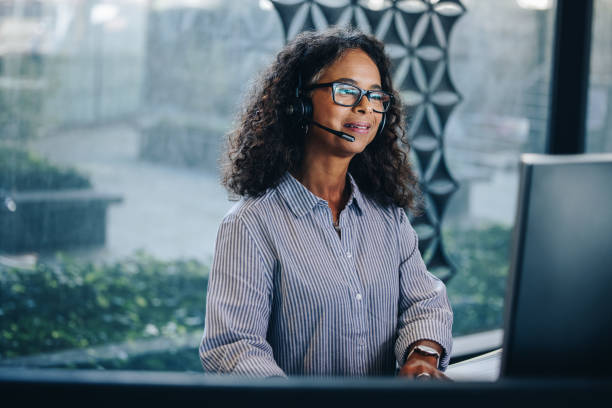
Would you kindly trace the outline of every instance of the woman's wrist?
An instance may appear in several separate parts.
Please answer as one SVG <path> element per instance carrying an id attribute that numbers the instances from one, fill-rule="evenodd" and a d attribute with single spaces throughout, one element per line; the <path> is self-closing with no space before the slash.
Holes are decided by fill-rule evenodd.
<path id="1" fill-rule="evenodd" d="M 414 352 L 413 353 L 409 355 L 405 362 L 405 364 L 411 363 L 414 362 L 420 362 L 428 364 L 437 369 L 438 367 L 439 361 L 438 357 L 425 355 Z"/>
<path id="2" fill-rule="evenodd" d="M 436 342 L 431 340 L 419 340 L 411 345 L 406 352 L 404 360 L 404 364 L 408 362 L 409 359 L 416 359 L 420 361 L 428 362 L 436 368 L 438 368 L 440 360 L 442 359 L 443 347 Z"/>
<path id="3" fill-rule="evenodd" d="M 397 376 L 422 380 L 422 379 L 449 380 L 439 369 L 439 364 L 444 349 L 437 343 L 430 340 L 422 340 L 414 343 L 408 348 L 406 358 L 404 363 Z"/>

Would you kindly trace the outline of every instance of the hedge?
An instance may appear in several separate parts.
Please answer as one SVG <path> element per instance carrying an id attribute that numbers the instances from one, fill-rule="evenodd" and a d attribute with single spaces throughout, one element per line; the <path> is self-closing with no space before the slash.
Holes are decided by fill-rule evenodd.
<path id="1" fill-rule="evenodd" d="M 161 261 L 139 252 L 135 257 L 106 265 L 80 261 L 60 256 L 53 263 L 41 263 L 33 270 L 0 267 L 0 358 L 4 358 L 74 348 L 86 347 L 149 337 L 179 335 L 203 326 L 208 267 L 194 260 Z"/>
<path id="2" fill-rule="evenodd" d="M 454 313 L 453 335 L 458 336 L 501 328 L 503 323 L 503 310 L 509 264 L 509 254 L 511 238 L 511 228 L 498 225 L 491 225 L 478 229 L 453 229 L 445 232 L 446 246 L 451 259 L 457 267 L 457 273 L 447 285 L 448 293 Z"/>
<path id="3" fill-rule="evenodd" d="M 91 188 L 91 183 L 87 177 L 71 167 L 61 167 L 51 163 L 46 159 L 26 150 L 15 147 L 4 146 L 0 145 L 0 190 L 13 191 L 42 190 L 65 189 L 76 189 Z"/>
<path id="4" fill-rule="evenodd" d="M 203 328 L 207 282 L 209 266 L 193 260 L 160 261 L 142 252 L 130 258 L 110 264 L 97 264 L 60 256 L 53 262 L 42 263 L 32 270 L 0 267 L 0 358 L 5 358 L 73 348 L 79 348 L 160 336 L 180 335 Z M 448 283 L 448 292 L 455 315 L 453 335 L 457 336 L 501 327 L 508 262 L 510 228 L 498 226 L 489 226 L 483 229 L 453 230 L 445 232 L 448 252 L 458 268 L 458 274 Z M 199 366 L 196 350 L 171 350 L 167 353 L 138 356 L 128 361 L 109 361 L 96 363 L 99 368 L 163 369 L 179 370 L 186 365 L 195 369 Z"/>

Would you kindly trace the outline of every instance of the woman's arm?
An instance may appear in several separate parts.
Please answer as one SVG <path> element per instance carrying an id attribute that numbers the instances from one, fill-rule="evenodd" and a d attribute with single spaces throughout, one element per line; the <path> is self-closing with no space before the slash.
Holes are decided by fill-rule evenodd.
<path id="1" fill-rule="evenodd" d="M 452 345 L 452 330 L 453 314 L 447 297 L 445 285 L 436 277 L 428 272 L 418 249 L 418 238 L 403 210 L 399 209 L 398 222 L 400 257 L 399 279 L 400 291 L 397 337 L 395 350 L 398 363 L 403 367 L 409 351 L 414 345 L 421 343 L 428 343 L 433 346 L 439 345 L 441 353 L 439 368 L 441 372 L 445 370 L 449 362 Z M 426 339 L 432 343 L 422 342 Z"/>
<path id="2" fill-rule="evenodd" d="M 205 372 L 224 373 L 261 377 L 286 376 L 274 359 L 272 349 L 266 339 L 272 296 L 272 268 L 266 264 L 256 242 L 244 221 L 231 213 L 223 222 L 218 233 L 213 262 L 209 278 L 206 306 L 205 329 L 199 352 Z"/>

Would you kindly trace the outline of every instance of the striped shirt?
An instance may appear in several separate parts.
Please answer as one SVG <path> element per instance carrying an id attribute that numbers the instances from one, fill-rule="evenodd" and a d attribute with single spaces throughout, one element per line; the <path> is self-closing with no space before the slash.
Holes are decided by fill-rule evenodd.
<path id="1" fill-rule="evenodd" d="M 434 340 L 444 348 L 440 366 L 443 371 L 448 364 L 452 345 L 451 329 L 453 318 L 444 283 L 427 271 L 418 249 L 417 236 L 403 209 L 395 206 L 383 207 L 360 192 L 352 176 L 348 176 L 352 190 L 349 200 L 339 216 L 340 236 L 334 228 L 332 214 L 327 202 L 312 193 L 287 172 L 278 185 L 257 198 L 243 198 L 226 215 L 219 229 L 208 285 L 204 334 L 199 350 L 201 362 L 206 372 L 268 377 L 292 375 L 371 376 L 393 375 L 402 364 L 409 345 L 421 339 Z"/>

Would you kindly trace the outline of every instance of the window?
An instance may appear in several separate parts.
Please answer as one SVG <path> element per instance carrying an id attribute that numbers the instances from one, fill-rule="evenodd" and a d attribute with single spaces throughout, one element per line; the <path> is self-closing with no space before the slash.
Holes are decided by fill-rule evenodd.
<path id="1" fill-rule="evenodd" d="M 235 112 L 253 76 L 274 57 L 284 40 L 276 11 L 261 2 L 112 0 L 100 2 L 65 1 L 0 2 L 0 255 L 0 364 L 53 367 L 191 370 L 202 372 L 195 349 L 202 334 L 207 276 L 219 221 L 232 205 L 218 181 L 218 161 L 223 135 L 230 129 Z"/>
<path id="2" fill-rule="evenodd" d="M 218 160 L 222 141 L 254 75 L 270 61 L 285 42 L 281 21 L 269 1 L 168 0 L 111 0 L 92 2 L 26 0 L 0 3 L 0 267 L 0 365 L 201 371 L 195 351 L 202 333 L 207 275 L 219 222 L 232 204 L 218 181 Z M 455 313 L 455 336 L 500 328 L 518 177 L 518 154 L 544 151 L 554 2 L 548 1 L 507 0 L 463 0 L 467 11 L 454 27 L 450 40 L 450 73 L 462 98 L 444 128 L 446 160 L 461 188 L 452 197 L 442 226 L 448 252 L 459 272 L 447 285 Z"/>
<path id="3" fill-rule="evenodd" d="M 612 34 L 609 29 L 612 19 L 612 2 L 608 0 L 596 0 L 593 5 L 592 42 L 591 41 L 590 83 L 588 94 L 586 150 L 590 152 L 612 152 L 612 52 Z"/>
<path id="4" fill-rule="evenodd" d="M 450 53 L 451 75 L 463 99 L 452 114 L 446 128 L 446 155 L 451 172 L 460 184 L 460 188 L 450 200 L 443 227 L 450 257 L 457 267 L 457 273 L 448 284 L 449 295 L 455 313 L 454 336 L 501 328 L 503 321 L 503 310 L 512 229 L 514 221 L 519 179 L 518 168 L 519 155 L 525 152 L 542 153 L 545 147 L 554 17 L 554 2 L 507 0 L 503 1 L 467 0 L 463 1 L 468 11 L 457 23 L 451 38 Z"/>

